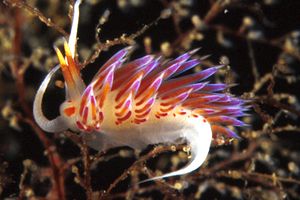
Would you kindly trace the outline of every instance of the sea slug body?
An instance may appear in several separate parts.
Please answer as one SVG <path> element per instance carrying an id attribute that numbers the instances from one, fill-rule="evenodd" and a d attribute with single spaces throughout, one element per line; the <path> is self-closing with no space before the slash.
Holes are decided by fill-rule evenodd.
<path id="1" fill-rule="evenodd" d="M 211 67 L 193 74 L 179 76 L 184 72 L 200 64 L 201 60 L 191 58 L 196 50 L 188 52 L 168 62 L 153 55 L 148 55 L 126 63 L 127 56 L 132 48 L 124 48 L 111 57 L 99 70 L 87 87 L 82 80 L 79 67 L 74 58 L 76 32 L 78 19 L 73 24 L 69 42 L 64 44 L 64 56 L 57 47 L 56 51 L 60 65 L 52 69 L 41 84 L 34 101 L 34 116 L 36 121 L 43 130 L 50 132 L 63 131 L 69 129 L 76 132 L 81 132 L 87 140 L 90 147 L 99 150 L 104 150 L 119 146 L 127 146 L 137 149 L 144 149 L 148 144 L 166 143 L 177 144 L 180 138 L 185 139 L 191 147 L 191 161 L 185 168 L 154 178 L 150 180 L 185 174 L 197 169 L 206 159 L 213 136 L 221 134 L 227 137 L 238 137 L 236 133 L 226 126 L 244 126 L 244 123 L 236 118 L 243 116 L 246 109 L 243 100 L 221 92 L 227 88 L 226 84 L 211 84 L 206 80 L 218 71 L 221 66 Z M 66 99 L 60 107 L 60 116 L 52 120 L 47 120 L 42 111 L 42 102 L 45 91 L 53 75 L 60 68 L 63 74 L 66 87 Z M 79 17 L 79 7 L 80 1 L 76 1 L 74 18 Z"/>

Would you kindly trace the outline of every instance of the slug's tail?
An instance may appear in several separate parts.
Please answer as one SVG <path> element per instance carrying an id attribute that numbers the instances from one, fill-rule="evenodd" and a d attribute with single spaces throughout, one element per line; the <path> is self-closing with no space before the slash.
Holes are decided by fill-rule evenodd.
<path id="1" fill-rule="evenodd" d="M 191 160 L 188 165 L 183 168 L 182 169 L 159 176 L 152 178 L 144 180 L 138 183 L 139 184 L 147 182 L 165 178 L 182 175 L 189 173 L 195 170 L 201 166 L 205 160 L 208 154 L 211 143 L 212 137 L 212 132 L 209 123 L 205 123 L 200 125 L 202 126 L 200 127 L 187 130 L 184 136 L 184 137 L 191 148 Z"/>

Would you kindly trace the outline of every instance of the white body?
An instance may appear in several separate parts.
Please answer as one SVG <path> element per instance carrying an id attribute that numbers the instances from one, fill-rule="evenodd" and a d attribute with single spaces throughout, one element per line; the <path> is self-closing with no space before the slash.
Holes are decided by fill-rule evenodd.
<path id="1" fill-rule="evenodd" d="M 103 123 L 101 125 L 101 132 L 95 132 L 89 134 L 85 133 L 89 146 L 98 150 L 105 150 L 113 147 L 122 146 L 128 146 L 137 149 L 142 149 L 151 144 L 165 143 L 174 144 L 178 143 L 180 138 L 185 139 L 191 147 L 191 161 L 185 168 L 171 173 L 166 174 L 160 177 L 156 177 L 148 180 L 151 180 L 185 174 L 197 169 L 205 160 L 209 151 L 212 138 L 212 133 L 210 125 L 202 116 L 197 117 L 189 116 L 190 111 L 186 110 L 187 114 L 173 116 L 177 109 L 171 112 L 168 116 L 162 117 L 158 119 L 155 115 L 155 110 L 157 110 L 159 106 L 159 101 L 157 100 L 152 109 L 153 109 L 147 121 L 141 124 L 130 123 L 130 119 L 118 125 L 115 124 L 116 118 L 114 115 L 114 104 L 105 102 L 103 110 L 105 114 Z M 114 96 L 113 92 L 108 98 L 113 102 Z"/>
<path id="2" fill-rule="evenodd" d="M 155 115 L 161 110 L 160 98 L 155 98 L 155 102 L 145 122 L 139 124 L 132 122 L 135 117 L 135 100 L 133 94 L 131 107 L 127 109 L 133 112 L 129 119 L 124 120 L 120 123 L 116 124 L 118 120 L 115 115 L 116 98 L 117 90 L 109 92 L 100 111 L 103 113 L 103 120 L 99 126 L 99 131 L 81 133 L 86 137 L 89 146 L 97 150 L 106 150 L 113 147 L 122 146 L 128 146 L 137 149 L 142 149 L 151 144 L 167 143 L 168 144 L 177 144 L 184 138 L 191 148 L 191 161 L 187 166 L 180 170 L 147 180 L 153 180 L 173 176 L 186 174 L 198 168 L 205 160 L 208 154 L 212 138 L 212 130 L 215 126 L 219 132 L 227 134 L 233 133 L 224 128 L 215 125 L 211 126 L 208 121 L 209 121 L 197 113 L 196 114 L 178 104 L 175 109 L 168 111 L 168 115 L 159 118 Z M 81 1 L 77 0 L 74 9 L 73 21 L 69 41 L 70 51 L 67 44 L 64 49 L 71 52 L 66 56 L 71 62 L 69 63 L 73 68 L 67 68 L 68 60 L 63 58 L 60 52 L 57 52 L 60 60 L 61 67 L 64 68 L 66 75 L 71 76 L 71 82 L 77 86 L 71 90 L 66 87 L 66 107 L 70 99 L 76 109 L 76 113 L 69 117 L 65 116 L 63 110 L 65 105 L 61 106 L 61 115 L 52 120 L 47 119 L 42 112 L 42 102 L 43 96 L 53 75 L 58 70 L 59 66 L 52 69 L 46 77 L 37 92 L 33 107 L 33 111 L 34 117 L 38 125 L 44 130 L 48 132 L 59 132 L 68 129 L 79 131 L 75 122 L 80 121 L 82 116 L 78 112 L 80 106 L 81 96 L 85 86 L 79 74 L 76 83 L 73 83 L 77 68 L 71 64 L 75 54 L 76 37 L 79 14 L 79 5 Z M 236 107 L 234 103 L 232 105 L 221 101 L 219 105 L 225 104 L 225 106 L 220 106 L 219 112 L 226 114 L 239 116 L 238 111 L 235 115 L 234 107 L 240 109 L 240 105 Z M 183 86 L 190 86 L 193 88 L 191 84 L 209 76 L 215 72 L 213 69 L 210 74 L 206 71 L 207 75 L 199 76 L 199 80 L 195 80 L 191 77 L 191 82 L 186 82 Z M 93 122 L 91 113 L 85 120 L 87 125 Z M 223 121 L 229 124 L 239 123 L 235 120 L 231 119 L 226 119 Z M 178 65 L 171 65 L 161 75 L 171 73 L 171 68 Z M 205 89 L 209 91 L 214 92 L 213 86 L 209 86 L 213 89 Z M 222 121 L 222 118 L 214 118 L 215 121 Z M 76 96 L 74 92 L 78 92 L 79 96 Z M 199 107 L 195 108 L 203 108 L 199 102 Z M 223 107 L 230 108 L 226 111 Z M 187 112 L 183 115 L 181 111 Z M 221 94 L 220 99 L 224 98 Z M 218 88 L 216 84 L 214 88 Z M 87 106 L 85 102 L 84 106 Z"/>

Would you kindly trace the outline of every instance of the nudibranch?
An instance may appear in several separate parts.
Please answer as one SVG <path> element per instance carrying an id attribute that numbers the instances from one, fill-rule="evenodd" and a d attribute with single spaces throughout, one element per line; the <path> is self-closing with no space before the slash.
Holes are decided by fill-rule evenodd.
<path id="1" fill-rule="evenodd" d="M 227 137 L 237 137 L 236 133 L 227 126 L 241 126 L 245 124 L 237 118 L 243 116 L 245 110 L 244 101 L 229 94 L 223 92 L 228 86 L 224 84 L 216 84 L 210 83 L 205 80 L 216 73 L 221 66 L 211 67 L 193 74 L 179 76 L 184 72 L 200 64 L 201 60 L 191 58 L 196 51 L 190 51 L 169 62 L 153 55 L 148 55 L 126 63 L 126 58 L 131 48 L 125 48 L 117 52 L 101 67 L 87 87 L 81 77 L 79 66 L 74 59 L 79 7 L 80 1 L 76 1 L 72 27 L 69 42 L 64 43 L 64 56 L 58 48 L 55 49 L 60 64 L 52 69 L 42 83 L 36 94 L 33 108 L 35 120 L 42 129 L 48 132 L 59 132 L 69 129 L 73 131 L 82 133 L 86 138 L 90 147 L 99 150 L 104 150 L 119 146 L 127 146 L 137 149 L 144 149 L 147 145 L 162 143 L 177 144 L 181 138 L 186 140 L 191 149 L 191 161 L 187 166 L 177 171 L 153 178 L 150 180 L 185 174 L 197 169 L 205 160 L 208 154 L 213 135 L 221 134 Z M 45 91 L 53 75 L 60 67 L 65 81 L 66 98 L 60 107 L 60 116 L 52 120 L 47 119 L 42 112 L 42 102 Z"/>

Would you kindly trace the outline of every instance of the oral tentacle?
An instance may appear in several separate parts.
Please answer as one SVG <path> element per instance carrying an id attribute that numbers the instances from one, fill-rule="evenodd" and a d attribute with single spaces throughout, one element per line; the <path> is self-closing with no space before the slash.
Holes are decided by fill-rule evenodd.
<path id="1" fill-rule="evenodd" d="M 64 122 L 63 118 L 60 116 L 54 119 L 50 120 L 45 116 L 42 110 L 42 103 L 44 95 L 45 92 L 52 77 L 59 68 L 59 66 L 56 66 L 50 71 L 43 81 L 38 90 L 35 97 L 33 105 L 33 112 L 34 118 L 37 123 L 44 131 L 49 132 L 60 132 L 65 130 L 69 128 L 67 126 Z"/>

